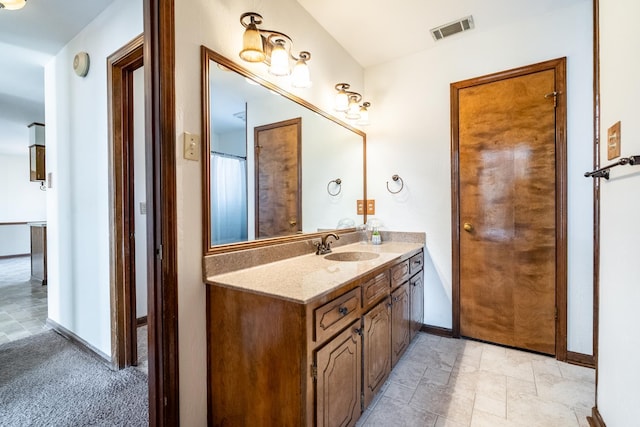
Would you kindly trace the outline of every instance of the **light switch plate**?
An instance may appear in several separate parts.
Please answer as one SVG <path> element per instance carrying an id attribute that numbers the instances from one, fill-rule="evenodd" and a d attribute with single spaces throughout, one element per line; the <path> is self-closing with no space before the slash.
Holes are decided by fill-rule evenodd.
<path id="1" fill-rule="evenodd" d="M 607 138 L 607 157 L 609 161 L 621 155 L 621 123 L 622 122 L 618 121 L 608 129 Z"/>
<path id="2" fill-rule="evenodd" d="M 186 132 L 184 134 L 184 159 L 197 161 L 199 160 L 200 146 L 200 136 Z"/>
<path id="3" fill-rule="evenodd" d="M 364 200 L 357 200 L 357 215 L 364 215 L 365 207 Z"/>

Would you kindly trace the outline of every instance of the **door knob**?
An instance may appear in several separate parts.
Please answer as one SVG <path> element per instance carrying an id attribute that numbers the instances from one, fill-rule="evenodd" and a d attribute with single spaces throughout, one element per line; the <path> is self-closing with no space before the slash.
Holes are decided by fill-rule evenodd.
<path id="1" fill-rule="evenodd" d="M 295 226 L 297 223 L 297 221 L 293 219 L 289 220 L 290 227 L 291 226 Z"/>
<path id="2" fill-rule="evenodd" d="M 465 222 L 463 226 L 464 230 L 468 232 L 471 232 L 473 229 L 473 227 L 471 223 Z"/>

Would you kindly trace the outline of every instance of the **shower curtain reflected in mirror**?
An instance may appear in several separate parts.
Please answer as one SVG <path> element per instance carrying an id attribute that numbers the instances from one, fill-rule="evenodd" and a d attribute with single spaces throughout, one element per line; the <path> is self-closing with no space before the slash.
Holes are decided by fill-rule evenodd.
<path id="1" fill-rule="evenodd" d="M 211 241 L 213 245 L 233 243 L 247 240 L 247 186 L 246 159 L 219 153 L 211 153 L 211 160 Z"/>

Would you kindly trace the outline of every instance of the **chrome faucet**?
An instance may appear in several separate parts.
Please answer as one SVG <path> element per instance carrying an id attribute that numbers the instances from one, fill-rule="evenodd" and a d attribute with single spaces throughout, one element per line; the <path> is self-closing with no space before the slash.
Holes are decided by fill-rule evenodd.
<path id="1" fill-rule="evenodd" d="M 328 240 L 329 237 L 333 237 L 335 240 L 339 240 L 339 236 L 334 233 L 328 233 L 328 234 L 322 237 L 320 242 L 316 243 L 316 255 L 322 255 L 327 254 L 332 252 L 330 247 L 331 243 Z"/>

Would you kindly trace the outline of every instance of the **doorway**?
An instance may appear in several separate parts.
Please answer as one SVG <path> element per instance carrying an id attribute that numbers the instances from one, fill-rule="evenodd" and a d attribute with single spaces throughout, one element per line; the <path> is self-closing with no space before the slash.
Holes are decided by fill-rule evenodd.
<path id="1" fill-rule="evenodd" d="M 111 285 L 112 327 L 112 364 L 118 369 L 138 364 L 138 326 L 146 325 L 147 287 L 146 186 L 144 122 L 143 36 L 139 36 L 108 58 L 108 72 L 111 133 L 111 175 L 110 183 L 112 195 L 111 210 L 112 226 L 111 235 L 113 280 Z M 146 353 L 146 342 L 141 348 Z"/>
<path id="2" fill-rule="evenodd" d="M 254 127 L 255 154 L 255 187 L 256 191 L 255 202 L 255 232 L 256 238 L 263 238 L 292 235 L 302 232 L 301 204 L 301 117 L 275 123 Z"/>
<path id="3" fill-rule="evenodd" d="M 560 360 L 566 360 L 566 91 L 566 59 L 562 58 L 451 84 L 452 140 L 452 223 L 453 237 L 453 332 L 455 336 L 462 336 L 556 356 Z"/>

